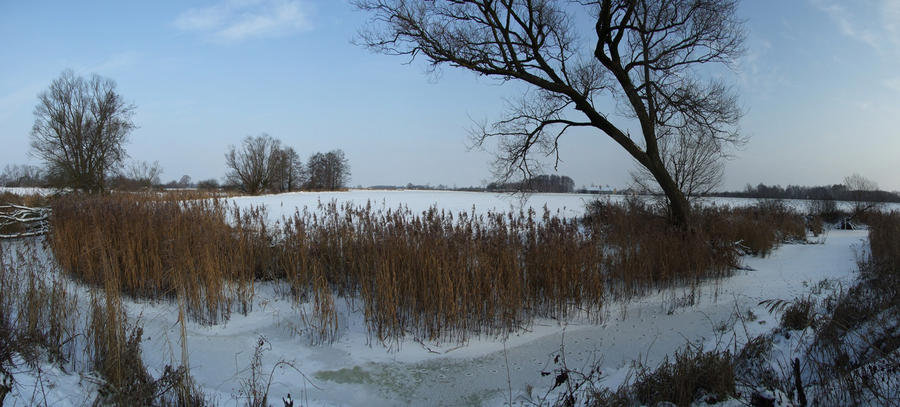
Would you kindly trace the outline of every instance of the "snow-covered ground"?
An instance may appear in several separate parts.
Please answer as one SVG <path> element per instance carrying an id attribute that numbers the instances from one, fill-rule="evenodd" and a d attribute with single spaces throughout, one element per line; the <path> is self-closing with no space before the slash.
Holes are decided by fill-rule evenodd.
<path id="1" fill-rule="evenodd" d="M 549 391 L 554 377 L 540 374 L 555 367 L 553 359 L 564 346 L 567 367 L 587 371 L 593 364 L 600 367 L 605 385 L 615 388 L 627 378 L 635 359 L 653 367 L 688 342 L 704 345 L 707 349 L 729 347 L 777 327 L 777 316 L 770 315 L 759 302 L 770 299 L 789 300 L 806 295 L 824 279 L 848 284 L 855 274 L 855 252 L 865 243 L 866 231 L 828 231 L 816 244 L 785 245 L 766 258 L 744 257 L 747 268 L 732 277 L 703 284 L 689 306 L 690 289 L 674 289 L 608 306 L 603 322 L 573 320 L 566 323 L 541 319 L 508 338 L 482 337 L 463 343 L 424 343 L 408 337 L 400 342 L 382 343 L 368 336 L 360 309 L 342 299 L 338 299 L 340 335 L 334 344 L 312 345 L 300 320 L 307 307 L 294 305 L 280 282 L 257 285 L 253 309 L 248 315 L 233 314 L 230 320 L 214 327 L 190 323 L 185 327 L 190 371 L 199 387 L 214 398 L 217 405 L 239 405 L 241 384 L 249 377 L 250 360 L 261 337 L 265 338 L 261 370 L 265 378 L 271 375 L 270 403 L 280 405 L 279 399 L 290 394 L 298 405 L 365 405 L 369 406 L 414 405 L 505 405 L 511 397 L 515 405 L 526 405 Z M 514 196 L 479 193 L 427 191 L 355 191 L 332 193 L 301 193 L 231 198 L 240 206 L 265 205 L 274 218 L 333 200 L 393 208 L 404 205 L 416 213 L 431 206 L 456 211 L 519 210 L 523 204 Z M 152 374 L 157 377 L 166 364 L 181 365 L 182 344 L 177 304 L 166 302 L 126 302 L 127 314 L 144 325 L 143 357 Z M 83 395 L 95 389 L 91 382 L 47 365 L 39 378 L 28 372 L 15 376 L 18 384 L 5 405 L 26 406 L 49 392 L 54 405 L 85 405 L 92 399 Z M 532 194 L 524 205 L 541 210 L 544 206 L 564 216 L 582 215 L 585 202 L 598 196 L 563 194 Z M 752 321 L 735 317 L 750 312 L 758 317 Z"/>
<path id="2" fill-rule="evenodd" d="M 419 213 L 434 206 L 455 213 L 474 211 L 479 214 L 491 211 L 506 212 L 533 209 L 542 215 L 545 205 L 552 213 L 567 217 L 579 216 L 584 213 L 585 205 L 596 199 L 607 199 L 618 202 L 625 198 L 620 195 L 559 194 L 548 193 L 532 194 L 512 194 L 477 192 L 402 190 L 351 190 L 343 192 L 296 192 L 253 197 L 249 196 L 230 198 L 240 207 L 265 205 L 272 219 L 279 219 L 284 215 L 290 215 L 296 210 L 308 209 L 313 212 L 321 204 L 335 202 L 339 205 L 347 203 L 357 206 L 364 206 L 369 202 L 374 209 L 396 209 L 400 207 L 408 208 L 414 213 Z"/>
<path id="3" fill-rule="evenodd" d="M 491 211 L 515 211 L 533 209 L 540 215 L 546 207 L 553 214 L 565 217 L 583 216 L 586 204 L 596 200 L 614 202 L 623 202 L 627 197 L 623 195 L 599 194 L 576 194 L 544 193 L 524 194 L 422 190 L 370 190 L 358 189 L 341 192 L 297 192 L 257 196 L 249 196 L 229 198 L 241 208 L 265 205 L 271 218 L 276 221 L 285 215 L 291 215 L 294 211 L 306 208 L 311 211 L 315 211 L 319 205 L 335 202 L 339 205 L 347 203 L 357 206 L 364 206 L 370 202 L 374 209 L 396 209 L 401 206 L 409 209 L 414 213 L 419 213 L 433 206 L 456 213 L 474 211 L 479 214 Z M 756 198 L 701 198 L 701 203 L 739 207 L 750 206 L 759 203 Z M 803 213 L 807 212 L 808 200 L 782 200 L 786 205 Z M 890 203 L 881 206 L 888 210 L 900 210 L 900 204 Z M 852 203 L 840 201 L 837 208 L 848 210 L 852 208 Z M 644 196 L 640 199 L 652 200 L 656 198 Z"/>
<path id="4" fill-rule="evenodd" d="M 49 188 L 25 187 L 0 187 L 0 193 L 11 193 L 17 195 L 36 195 L 45 196 L 53 194 L 54 190 Z"/>

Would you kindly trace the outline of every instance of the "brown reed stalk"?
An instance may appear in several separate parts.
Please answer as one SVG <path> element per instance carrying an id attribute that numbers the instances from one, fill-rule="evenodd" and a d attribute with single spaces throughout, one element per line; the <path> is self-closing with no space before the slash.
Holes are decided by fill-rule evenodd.
<path id="1" fill-rule="evenodd" d="M 465 340 L 470 334 L 505 335 L 520 329 L 539 317 L 566 319 L 576 316 L 597 319 L 610 299 L 623 299 L 679 284 L 694 287 L 702 279 L 726 277 L 739 263 L 740 251 L 764 255 L 781 242 L 805 238 L 804 218 L 782 206 L 762 206 L 744 209 L 696 208 L 696 221 L 688 232 L 671 227 L 663 211 L 634 201 L 624 205 L 600 204 L 592 208 L 588 222 L 562 218 L 548 210 L 511 213 L 450 213 L 433 207 L 417 214 L 404 207 L 379 209 L 328 202 L 281 219 L 278 225 L 271 224 L 264 208 L 237 209 L 218 199 L 182 200 L 125 194 L 103 197 L 62 199 L 54 205 L 52 247 L 63 269 L 96 286 L 114 281 L 123 293 L 150 298 L 183 297 L 188 314 L 198 320 L 215 324 L 233 310 L 248 311 L 258 280 L 285 280 L 295 301 L 312 303 L 314 311 L 307 322 L 319 336 L 332 340 L 337 331 L 335 297 L 360 302 L 371 335 L 383 342 L 409 334 L 433 340 Z"/>

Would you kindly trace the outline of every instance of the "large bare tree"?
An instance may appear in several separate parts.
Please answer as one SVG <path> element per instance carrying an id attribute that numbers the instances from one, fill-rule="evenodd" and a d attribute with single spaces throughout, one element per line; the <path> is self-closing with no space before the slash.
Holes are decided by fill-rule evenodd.
<path id="1" fill-rule="evenodd" d="M 280 141 L 266 134 L 254 137 L 248 136 L 244 139 L 240 147 L 231 146 L 226 154 L 226 166 L 228 170 L 226 177 L 229 182 L 239 186 L 246 193 L 254 195 L 264 192 L 272 188 L 279 179 L 279 173 L 282 158 Z"/>
<path id="2" fill-rule="evenodd" d="M 536 163 L 535 152 L 559 160 L 558 149 L 560 137 L 573 127 L 592 127 L 613 140 L 650 173 L 667 198 L 674 223 L 687 225 L 691 207 L 664 162 L 660 147 L 661 140 L 678 134 L 679 129 L 698 127 L 710 135 L 707 141 L 723 145 L 739 140 L 736 126 L 741 113 L 727 85 L 714 80 L 703 80 L 706 63 L 731 63 L 743 50 L 743 24 L 735 16 L 736 0 L 605 0 L 569 2 L 542 0 L 356 0 L 356 6 L 371 13 L 372 23 L 360 33 L 361 42 L 373 51 L 413 58 L 423 55 L 434 69 L 444 65 L 462 68 L 505 81 L 516 80 L 532 85 L 519 102 L 512 105 L 504 118 L 478 132 L 476 139 L 480 144 L 496 136 L 501 139 L 497 163 L 500 176 L 530 175 Z M 613 111 L 603 110 L 603 101 L 611 97 L 615 103 Z"/>
<path id="3" fill-rule="evenodd" d="M 47 167 L 48 179 L 56 186 L 63 186 L 91 192 L 100 192 L 104 190 L 107 178 L 126 158 L 125 145 L 128 135 L 135 127 L 132 121 L 135 106 L 125 102 L 117 92 L 115 81 L 95 75 L 87 79 L 75 75 L 73 71 L 67 70 L 51 83 L 50 87 L 39 95 L 39 102 L 34 111 L 35 119 L 31 134 L 31 145 L 33 153 L 44 161 Z"/>

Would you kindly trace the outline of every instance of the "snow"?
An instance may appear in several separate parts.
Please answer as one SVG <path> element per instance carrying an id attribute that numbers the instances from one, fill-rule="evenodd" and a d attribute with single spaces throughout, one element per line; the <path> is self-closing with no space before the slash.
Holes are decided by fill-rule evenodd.
<path id="1" fill-rule="evenodd" d="M 865 244 L 866 231 L 829 231 L 817 243 L 784 245 L 766 258 L 744 257 L 747 268 L 726 279 L 701 284 L 692 295 L 691 288 L 677 288 L 607 306 L 603 322 L 540 320 L 509 338 L 477 337 L 465 343 L 423 343 L 408 337 L 398 342 L 382 343 L 368 335 L 359 309 L 338 298 L 340 335 L 334 344 L 313 345 L 301 322 L 301 314 L 309 311 L 309 304 L 296 305 L 284 292 L 284 285 L 274 281 L 257 285 L 253 311 L 246 315 L 234 314 L 229 321 L 210 327 L 188 321 L 186 328 L 187 363 L 197 385 L 220 405 L 240 405 L 241 384 L 249 377 L 250 362 L 260 337 L 265 337 L 261 370 L 265 380 L 271 372 L 270 402 L 276 405 L 289 394 L 303 406 L 368 405 L 505 405 L 511 395 L 515 405 L 527 405 L 529 401 L 548 392 L 554 378 L 540 373 L 554 368 L 553 359 L 564 345 L 567 367 L 586 371 L 596 363 L 603 374 L 603 385 L 615 388 L 629 377 L 635 359 L 653 367 L 688 342 L 703 345 L 706 349 L 729 347 L 776 328 L 779 321 L 759 304 L 762 300 L 779 299 L 790 300 L 807 294 L 820 281 L 827 279 L 848 285 L 854 276 L 856 251 Z M 381 191 L 355 190 L 332 193 L 300 193 L 230 198 L 239 206 L 264 205 L 275 220 L 296 210 L 335 200 L 363 206 L 367 201 L 385 208 L 407 207 L 415 213 L 433 205 L 453 211 L 517 210 L 530 207 L 540 211 L 544 207 L 565 217 L 582 215 L 585 203 L 598 195 L 554 194 L 532 194 L 524 203 L 514 196 L 482 193 L 430 191 Z M 182 342 L 177 303 L 127 300 L 126 309 L 132 320 L 139 320 L 144 326 L 143 358 L 156 378 L 166 364 L 181 364 Z M 45 399 L 52 405 L 83 405 L 94 388 L 90 381 L 47 365 L 39 378 L 28 371 L 15 375 L 18 384 L 4 405 L 20 406 L 41 399 L 34 389 L 51 388 L 51 395 Z M 749 311 L 759 317 L 754 322 L 735 318 Z M 623 197 L 605 196 L 616 201 Z"/>
<path id="2" fill-rule="evenodd" d="M 545 206 L 554 214 L 566 217 L 571 217 L 583 215 L 586 204 L 597 199 L 609 199 L 615 202 L 623 200 L 625 196 L 617 195 L 566 194 L 543 193 L 524 194 L 419 190 L 400 191 L 390 190 L 351 190 L 344 192 L 296 192 L 252 197 L 248 196 L 231 198 L 236 205 L 242 208 L 262 205 L 266 207 L 271 218 L 278 219 L 285 215 L 290 216 L 296 210 L 308 209 L 313 212 L 321 204 L 335 202 L 339 205 L 347 203 L 357 206 L 364 206 L 370 202 L 374 209 L 396 209 L 400 207 L 408 208 L 414 213 L 420 213 L 434 206 L 454 213 L 471 212 L 482 214 L 489 212 L 526 211 L 530 208 L 542 214 Z"/>
<path id="3" fill-rule="evenodd" d="M 498 212 L 527 210 L 532 209 L 541 215 L 545 207 L 553 214 L 565 217 L 574 217 L 583 215 L 586 204 L 596 200 L 618 203 L 626 199 L 626 195 L 604 194 L 578 194 L 544 193 L 523 194 L 426 190 L 380 190 L 353 189 L 342 192 L 296 192 L 255 196 L 246 196 L 230 198 L 238 207 L 265 206 L 271 219 L 276 221 L 297 211 L 309 210 L 316 211 L 319 205 L 334 202 L 340 205 L 347 203 L 357 206 L 364 206 L 370 202 L 374 209 L 396 209 L 400 207 L 408 208 L 414 213 L 420 213 L 434 207 L 456 213 L 465 212 L 483 214 L 491 211 Z M 700 199 L 700 204 L 737 207 L 751 206 L 759 203 L 757 199 L 716 197 Z M 808 201 L 802 200 L 782 200 L 786 205 L 802 213 L 806 213 Z M 840 209 L 851 210 L 853 203 L 840 201 L 836 203 Z M 885 210 L 900 210 L 900 204 L 889 203 L 882 205 Z M 640 198 L 650 201 L 655 197 L 644 196 Z"/>
<path id="4" fill-rule="evenodd" d="M 54 194 L 54 190 L 50 188 L 26 187 L 0 187 L 0 193 L 10 193 L 16 195 L 33 195 L 46 196 Z"/>

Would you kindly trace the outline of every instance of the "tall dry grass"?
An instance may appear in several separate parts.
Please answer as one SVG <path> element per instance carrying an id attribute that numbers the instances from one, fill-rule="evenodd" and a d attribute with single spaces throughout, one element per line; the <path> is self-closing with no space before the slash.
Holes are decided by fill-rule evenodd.
<path id="1" fill-rule="evenodd" d="M 49 273 L 37 266 L 42 264 L 36 251 L 30 249 L 34 243 L 20 241 L 0 243 L 0 371 L 3 365 L 12 366 L 12 353 L 20 355 L 27 364 L 34 366 L 38 363 L 40 355 L 45 355 L 53 363 L 68 363 L 75 360 L 77 351 L 75 339 L 77 335 L 78 315 L 77 301 L 66 281 L 55 277 L 48 278 Z"/>
<path id="2" fill-rule="evenodd" d="M 186 200 L 159 199 L 155 196 L 119 194 L 105 197 L 87 197 L 75 196 L 59 199 L 53 204 L 51 246 L 62 268 L 83 281 L 96 286 L 115 284 L 117 289 L 126 294 L 144 298 L 172 298 L 182 293 L 194 319 L 213 324 L 228 316 L 233 309 L 247 312 L 253 292 L 254 281 L 269 272 L 270 257 L 264 213 L 257 211 L 239 212 L 216 199 Z"/>
<path id="3" fill-rule="evenodd" d="M 39 376 L 45 362 L 61 367 L 63 371 L 95 372 L 87 379 L 96 383 L 98 392 L 94 405 L 202 406 L 208 404 L 204 395 L 195 388 L 186 369 L 166 366 L 162 375 L 155 379 L 148 373 L 141 357 L 142 330 L 139 322 L 129 320 L 124 311 L 118 284 L 112 281 L 85 294 L 54 269 L 52 262 L 46 261 L 41 240 L 35 238 L 0 242 L 0 378 L 3 385 L 16 382 L 18 374 L 27 373 Z M 43 392 L 31 394 L 26 402 L 35 405 L 47 405 Z M 29 395 L 19 394 L 27 399 Z"/>
<path id="4" fill-rule="evenodd" d="M 596 204 L 586 221 L 562 218 L 549 212 L 487 213 L 450 213 L 433 208 L 417 214 L 406 208 L 382 209 L 327 203 L 312 211 L 297 212 L 272 226 L 264 209 L 238 210 L 217 199 L 180 200 L 130 194 L 60 199 L 54 206 L 51 246 L 63 269 L 94 286 L 116 285 L 123 294 L 152 298 L 182 297 L 192 318 L 213 324 L 234 310 L 247 311 L 257 281 L 273 279 L 287 281 L 297 302 L 311 302 L 311 312 L 302 316 L 319 341 L 330 341 L 337 337 L 340 323 L 335 301 L 338 296 L 360 304 L 371 335 L 383 341 L 409 334 L 428 339 L 463 340 L 472 333 L 502 335 L 521 329 L 537 317 L 568 319 L 574 314 L 593 319 L 611 298 L 626 298 L 656 289 L 725 276 L 738 265 L 741 251 L 764 255 L 781 241 L 805 237 L 804 218 L 783 208 L 697 209 L 696 222 L 688 232 L 671 226 L 660 209 L 633 202 L 627 205 Z"/>
<path id="5" fill-rule="evenodd" d="M 896 390 L 900 381 L 900 331 L 897 327 L 900 320 L 900 212 L 885 213 L 871 210 L 863 218 L 868 223 L 869 251 L 861 250 L 858 254 L 859 276 L 850 288 L 837 290 L 823 301 L 824 309 L 814 314 L 815 337 L 807 352 L 813 387 L 808 391 L 820 405 L 873 405 L 900 406 L 900 395 Z"/>

